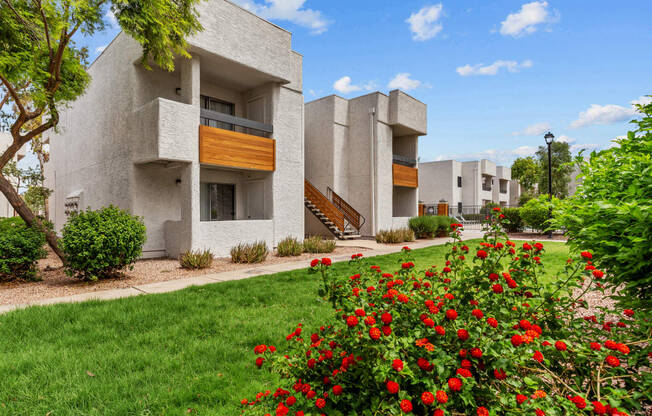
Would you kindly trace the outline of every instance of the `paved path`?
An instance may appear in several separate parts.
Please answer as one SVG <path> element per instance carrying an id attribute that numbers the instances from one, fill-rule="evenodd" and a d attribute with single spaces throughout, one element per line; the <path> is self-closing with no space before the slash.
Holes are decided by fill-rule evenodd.
<path id="1" fill-rule="evenodd" d="M 158 282 L 117 289 L 84 293 L 61 297 L 45 299 L 23 304 L 0 305 L 0 313 L 35 305 L 45 305 L 80 302 L 91 300 L 106 300 L 122 298 L 146 294 L 163 293 L 175 291 L 191 286 L 198 286 L 220 282 L 245 279 L 250 277 L 300 269 L 307 267 L 306 260 L 301 261 L 255 266 L 250 269 L 208 274 L 163 282 Z M 379 244 L 372 240 L 358 240 L 338 241 L 338 246 L 359 247 L 365 248 L 364 255 L 368 257 L 390 254 L 398 252 L 406 245 L 413 249 L 445 244 L 451 238 L 438 238 L 430 240 L 419 240 L 410 243 L 391 245 Z M 331 258 L 333 262 L 350 260 L 350 254 L 333 256 L 323 255 L 316 255 L 315 257 L 325 256 Z M 464 239 L 482 238 L 482 233 L 477 231 L 464 231 Z"/>

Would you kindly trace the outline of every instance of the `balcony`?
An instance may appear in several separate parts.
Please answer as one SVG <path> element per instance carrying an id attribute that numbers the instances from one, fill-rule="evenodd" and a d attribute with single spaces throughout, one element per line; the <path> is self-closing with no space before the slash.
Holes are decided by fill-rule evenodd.
<path id="1" fill-rule="evenodd" d="M 199 128 L 199 159 L 200 163 L 209 165 L 263 171 L 275 171 L 275 140 L 264 136 L 273 134 L 273 127 L 270 125 L 201 108 L 201 124 Z M 223 128 L 214 127 L 205 124 L 217 125 Z M 235 131 L 237 127 L 240 131 Z"/>
<path id="2" fill-rule="evenodd" d="M 417 160 L 413 158 L 408 157 L 394 154 L 393 157 L 393 163 L 409 167 L 413 167 L 417 165 Z"/>
<path id="3" fill-rule="evenodd" d="M 418 188 L 418 169 L 402 165 L 397 163 L 393 163 L 392 167 L 393 179 L 393 185 L 396 186 L 412 188 Z"/>

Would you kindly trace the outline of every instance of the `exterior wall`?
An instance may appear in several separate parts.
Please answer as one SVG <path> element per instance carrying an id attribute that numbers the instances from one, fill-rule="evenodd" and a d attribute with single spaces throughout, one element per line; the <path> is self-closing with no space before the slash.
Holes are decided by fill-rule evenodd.
<path id="1" fill-rule="evenodd" d="M 583 178 L 581 176 L 582 173 L 579 167 L 580 166 L 574 165 L 573 170 L 570 175 L 570 181 L 568 185 L 568 196 L 570 196 L 574 195 L 577 189 L 578 185 L 582 183 Z"/>
<path id="2" fill-rule="evenodd" d="M 461 167 L 459 163 L 450 159 L 445 161 L 440 161 L 420 163 L 418 167 L 419 171 L 419 197 L 420 201 L 426 204 L 437 204 L 440 200 L 444 200 L 448 202 L 449 206 L 456 206 L 461 200 L 460 192 L 457 186 L 457 176 L 461 176 Z"/>
<path id="3" fill-rule="evenodd" d="M 47 184 L 55 191 L 51 207 L 52 215 L 57 231 L 65 224 L 64 204 L 66 196 L 80 192 L 82 206 L 95 209 L 112 204 L 144 217 L 148 232 L 143 256 L 177 255 L 184 250 L 209 248 L 217 255 L 226 255 L 231 247 L 243 241 L 263 238 L 271 248 L 286 235 L 303 236 L 304 218 L 300 214 L 303 203 L 303 170 L 303 129 L 302 56 L 291 50 L 291 34 L 226 0 L 213 0 L 198 5 L 201 22 L 205 30 L 189 39 L 192 59 L 178 58 L 172 74 L 159 69 L 145 70 L 140 64 L 141 48 L 138 42 L 121 32 L 89 68 L 92 80 L 85 94 L 61 113 L 61 132 L 51 136 L 51 161 L 46 171 Z M 264 100 L 265 123 L 273 124 L 276 144 L 276 171 L 263 177 L 266 193 L 265 209 L 271 219 L 249 221 L 201 222 L 199 194 L 201 179 L 212 174 L 201 168 L 199 161 L 198 131 L 201 93 L 234 103 L 236 116 L 246 117 L 247 101 L 261 96 Z M 238 170 L 239 180 L 251 179 L 256 173 Z"/>
<path id="4" fill-rule="evenodd" d="M 521 186 L 518 180 L 511 180 L 509 184 L 509 204 L 512 206 L 517 206 L 519 205 L 519 201 L 522 191 Z"/>
<path id="5" fill-rule="evenodd" d="M 407 223 L 402 218 L 417 215 L 418 189 L 394 187 L 392 168 L 394 154 L 416 159 L 418 154 L 418 135 L 425 134 L 415 129 L 425 130 L 425 105 L 398 91 L 392 91 L 389 96 L 378 92 L 368 94 L 348 100 L 337 96 L 330 96 L 306 103 L 306 178 L 323 193 L 330 187 L 365 217 L 366 221 L 360 231 L 362 235 L 373 236 L 377 230 L 393 228 L 397 223 Z M 306 233 L 318 234 L 321 229 L 319 225 L 311 221 L 306 223 Z M 397 120 L 412 127 L 397 124 Z M 395 221 L 397 214 L 401 219 Z M 402 114 L 410 111 L 414 113 Z"/>

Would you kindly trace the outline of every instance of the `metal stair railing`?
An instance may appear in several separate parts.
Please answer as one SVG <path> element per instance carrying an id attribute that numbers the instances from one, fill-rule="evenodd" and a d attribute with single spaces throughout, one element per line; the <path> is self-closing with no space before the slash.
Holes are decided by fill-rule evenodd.
<path id="1" fill-rule="evenodd" d="M 345 229 L 345 221 L 343 212 L 341 211 L 325 196 L 311 183 L 306 178 L 304 192 L 307 199 L 321 212 L 344 234 Z"/>
<path id="2" fill-rule="evenodd" d="M 327 189 L 328 199 L 342 212 L 345 219 L 349 224 L 359 232 L 359 231 L 362 226 L 366 221 L 365 217 L 363 216 L 334 191 L 329 187 Z"/>

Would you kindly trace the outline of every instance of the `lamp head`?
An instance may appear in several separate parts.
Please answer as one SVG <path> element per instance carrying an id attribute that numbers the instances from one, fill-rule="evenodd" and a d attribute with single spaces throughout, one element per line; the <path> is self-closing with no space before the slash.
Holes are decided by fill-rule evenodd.
<path id="1" fill-rule="evenodd" d="M 546 144 L 550 145 L 553 142 L 554 136 L 551 132 L 549 132 L 545 134 L 544 138 L 546 142 Z"/>

